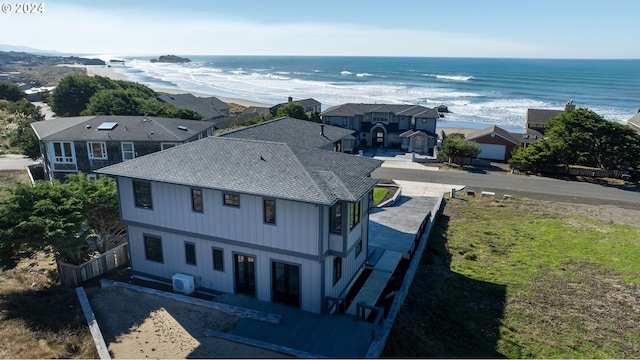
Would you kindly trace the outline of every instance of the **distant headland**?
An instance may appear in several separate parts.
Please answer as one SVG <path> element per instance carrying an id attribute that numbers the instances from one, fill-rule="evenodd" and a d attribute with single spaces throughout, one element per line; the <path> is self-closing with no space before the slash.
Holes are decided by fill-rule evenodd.
<path id="1" fill-rule="evenodd" d="M 151 59 L 150 61 L 153 63 L 159 62 L 164 63 L 187 63 L 191 62 L 191 60 L 187 58 L 180 57 L 175 55 L 165 55 L 161 56 L 157 59 Z"/>

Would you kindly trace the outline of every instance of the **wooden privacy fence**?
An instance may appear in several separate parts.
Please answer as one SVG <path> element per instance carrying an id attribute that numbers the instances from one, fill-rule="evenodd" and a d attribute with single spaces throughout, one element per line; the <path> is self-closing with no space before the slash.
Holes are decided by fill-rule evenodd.
<path id="1" fill-rule="evenodd" d="M 58 261 L 58 267 L 61 279 L 63 285 L 68 286 L 77 286 L 83 282 L 102 275 L 111 270 L 129 264 L 129 257 L 128 244 L 124 243 L 102 254 L 97 258 L 88 261 L 79 265 L 70 264 L 62 261 Z"/>

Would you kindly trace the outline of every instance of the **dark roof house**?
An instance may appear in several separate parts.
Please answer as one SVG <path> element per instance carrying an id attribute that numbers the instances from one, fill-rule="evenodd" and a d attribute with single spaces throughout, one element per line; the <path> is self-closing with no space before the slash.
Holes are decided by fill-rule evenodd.
<path id="1" fill-rule="evenodd" d="M 316 100 L 311 98 L 296 100 L 294 101 L 292 97 L 288 97 L 288 102 L 296 102 L 301 104 L 303 108 L 305 113 L 311 112 L 320 114 L 321 110 L 321 103 Z M 272 106 L 269 110 L 273 116 L 277 116 L 277 112 L 280 107 L 287 103 L 280 103 Z"/>
<path id="2" fill-rule="evenodd" d="M 242 139 L 268 141 L 286 143 L 293 146 L 309 147 L 326 150 L 332 150 L 342 152 L 348 152 L 353 150 L 353 130 L 287 117 L 279 118 L 222 134 L 220 136 Z"/>
<path id="3" fill-rule="evenodd" d="M 98 168 L 132 159 L 150 153 L 162 150 L 211 135 L 214 124 L 210 122 L 180 119 L 144 116 L 100 116 L 63 117 L 52 120 L 35 122 L 31 125 L 39 139 L 46 179 L 63 179 L 69 173 L 83 172 L 91 176 Z"/>
<path id="4" fill-rule="evenodd" d="M 198 97 L 186 92 L 185 94 L 175 94 L 165 95 L 157 97 L 157 100 L 163 102 L 171 104 L 179 108 L 185 108 L 193 111 L 201 115 L 203 121 L 213 121 L 229 115 L 230 105 L 222 101 L 215 97 Z"/>

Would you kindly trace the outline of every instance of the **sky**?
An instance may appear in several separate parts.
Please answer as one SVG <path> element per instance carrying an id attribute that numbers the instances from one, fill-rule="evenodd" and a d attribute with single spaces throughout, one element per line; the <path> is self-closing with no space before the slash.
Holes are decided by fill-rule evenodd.
<path id="1" fill-rule="evenodd" d="M 640 45 L 636 28 L 637 17 L 640 12 L 640 1 L 634 0 L 310 0 L 171 0 L 89 0 L 79 1 L 47 0 L 35 3 L 44 5 L 44 13 L 19 14 L 17 4 L 6 0 L 3 4 L 0 20 L 0 44 L 27 47 L 80 55 L 109 54 L 114 56 L 175 54 L 184 55 L 296 55 L 462 57 L 537 58 L 640 59 Z"/>

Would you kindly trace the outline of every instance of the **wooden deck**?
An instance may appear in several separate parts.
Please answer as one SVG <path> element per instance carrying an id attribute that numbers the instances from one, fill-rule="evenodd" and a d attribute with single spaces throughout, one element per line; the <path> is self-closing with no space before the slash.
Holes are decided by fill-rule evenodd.
<path id="1" fill-rule="evenodd" d="M 226 294 L 216 298 L 217 302 L 226 303 L 271 313 L 281 315 L 281 321 L 278 325 L 246 319 L 242 319 L 238 324 L 229 334 L 293 349 L 323 357 L 338 358 L 363 358 L 366 354 L 372 340 L 373 324 L 357 320 L 354 316 L 344 315 L 320 315 L 276 304 L 260 301 L 244 296 Z"/>

